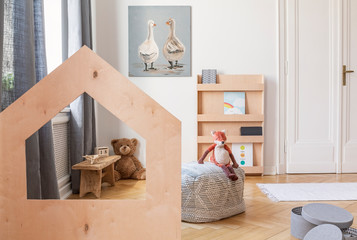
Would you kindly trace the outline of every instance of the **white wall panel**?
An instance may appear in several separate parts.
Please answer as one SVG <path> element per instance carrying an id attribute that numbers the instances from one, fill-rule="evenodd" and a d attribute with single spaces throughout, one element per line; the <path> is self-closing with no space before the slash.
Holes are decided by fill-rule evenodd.
<path id="1" fill-rule="evenodd" d="M 338 144 L 337 134 L 338 110 L 338 87 L 339 80 L 337 55 L 340 43 L 336 40 L 338 35 L 338 0 L 296 0 L 287 2 L 287 56 L 289 68 L 287 79 L 287 140 L 288 144 L 287 163 L 287 173 L 312 173 L 335 172 L 337 164 L 336 148 Z"/>

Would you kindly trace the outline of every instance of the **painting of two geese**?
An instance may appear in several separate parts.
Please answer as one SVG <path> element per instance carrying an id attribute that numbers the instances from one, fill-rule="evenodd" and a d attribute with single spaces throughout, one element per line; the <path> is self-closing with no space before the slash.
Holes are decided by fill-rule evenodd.
<path id="1" fill-rule="evenodd" d="M 128 18 L 129 26 L 129 77 L 180 77 L 191 76 L 191 6 L 129 6 Z"/>

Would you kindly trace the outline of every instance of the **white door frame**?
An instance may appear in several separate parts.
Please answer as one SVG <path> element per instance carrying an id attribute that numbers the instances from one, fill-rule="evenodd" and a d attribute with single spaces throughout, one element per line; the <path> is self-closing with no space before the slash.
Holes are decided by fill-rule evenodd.
<path id="1" fill-rule="evenodd" d="M 355 100 L 350 99 L 350 97 L 354 96 L 352 87 L 354 83 L 356 77 L 350 78 L 357 73 L 351 74 L 346 74 L 347 84 L 343 88 L 341 82 L 342 94 L 342 98 L 341 135 L 341 169 L 343 173 L 353 173 L 357 171 L 357 166 L 355 161 L 356 151 L 356 140 L 348 133 L 354 121 L 351 122 L 350 116 L 352 112 L 350 108 L 353 102 L 355 105 Z M 352 17 L 353 18 L 352 14 L 354 13 L 351 5 L 353 0 L 342 0 L 343 12 L 343 41 L 342 58 L 341 69 L 343 64 L 347 66 L 347 70 L 353 70 L 356 72 L 356 65 L 351 64 L 351 60 L 355 58 L 355 56 L 350 55 L 354 49 L 350 48 L 353 40 L 350 38 L 353 34 L 352 29 L 355 29 L 349 25 L 353 23 Z"/>
<path id="2" fill-rule="evenodd" d="M 278 24 L 278 29 L 279 37 L 278 35 L 279 47 L 279 99 L 279 123 L 280 121 L 278 132 L 279 130 L 279 144 L 278 159 L 276 164 L 277 168 L 277 174 L 286 174 L 286 141 L 285 143 L 286 135 L 286 86 L 285 86 L 287 70 L 286 61 L 286 11 L 285 0 L 278 0 L 278 15 L 279 19 Z"/>
<path id="3" fill-rule="evenodd" d="M 287 133 L 286 128 L 287 124 L 286 107 L 286 93 L 287 91 L 286 86 L 288 65 L 286 52 L 287 44 L 287 31 L 286 27 L 287 19 L 287 14 L 286 1 L 290 0 L 279 0 L 278 2 L 279 44 L 279 117 L 279 153 L 279 157 L 277 161 L 277 174 L 285 174 L 287 165 Z M 331 1 L 335 1 L 334 6 L 338 8 L 338 15 L 334 16 L 338 21 L 335 27 L 338 33 L 334 40 L 338 42 L 338 52 L 333 55 L 336 56 L 335 64 L 339 65 L 336 75 L 338 75 L 338 84 L 334 84 L 339 87 L 336 92 L 338 101 L 336 112 L 338 116 L 335 121 L 336 126 L 335 131 L 335 135 L 337 142 L 337 146 L 338 146 L 334 152 L 334 157 L 338 160 L 336 164 L 336 173 L 341 173 L 342 161 L 342 138 L 341 133 L 342 129 L 341 125 L 342 117 L 342 90 L 343 92 L 342 83 L 342 68 L 343 40 L 342 36 L 343 30 L 343 0 L 329 0 Z"/>
<path id="4" fill-rule="evenodd" d="M 338 68 L 338 89 L 337 93 L 338 93 L 337 99 L 339 100 L 337 107 L 338 107 L 337 112 L 338 114 L 336 130 L 337 131 L 336 136 L 338 140 L 338 147 L 336 150 L 335 155 L 338 160 L 337 162 L 336 173 L 341 173 L 342 171 L 342 117 L 343 91 L 342 80 L 342 76 L 343 54 L 343 0 L 338 0 L 337 4 L 338 10 L 339 15 L 338 16 L 339 21 L 338 24 L 338 36 L 336 36 L 339 42 L 339 46 L 338 53 L 336 53 L 337 58 L 336 61 L 339 67 Z"/>

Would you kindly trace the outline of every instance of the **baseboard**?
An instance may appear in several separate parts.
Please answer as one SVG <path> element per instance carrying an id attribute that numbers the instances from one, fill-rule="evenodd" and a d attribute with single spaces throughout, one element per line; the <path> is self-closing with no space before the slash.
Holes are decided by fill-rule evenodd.
<path id="1" fill-rule="evenodd" d="M 73 190 L 69 191 L 60 198 L 62 200 L 64 200 L 68 198 L 73 194 L 72 191 Z"/>
<path id="2" fill-rule="evenodd" d="M 65 186 L 60 189 L 59 188 L 60 195 L 60 199 L 62 200 L 67 199 L 71 194 L 72 196 L 71 182 L 69 182 L 69 183 L 65 185 Z"/>
<path id="3" fill-rule="evenodd" d="M 276 175 L 277 173 L 277 171 L 276 166 L 264 166 L 264 175 Z"/>
<path id="4" fill-rule="evenodd" d="M 279 172 L 276 174 L 286 174 L 286 167 L 284 163 L 280 163 L 279 166 Z"/>

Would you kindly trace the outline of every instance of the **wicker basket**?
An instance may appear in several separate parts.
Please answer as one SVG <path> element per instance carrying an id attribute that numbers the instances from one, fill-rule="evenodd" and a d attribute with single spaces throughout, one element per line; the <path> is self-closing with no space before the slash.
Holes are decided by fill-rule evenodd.
<path id="1" fill-rule="evenodd" d="M 196 162 L 182 163 L 181 185 L 182 193 L 182 203 L 181 210 L 182 221 L 191 222 L 209 222 L 216 221 L 241 213 L 245 211 L 245 203 L 243 197 L 245 173 L 243 169 L 239 168 L 235 169 L 236 174 L 239 177 L 237 181 L 233 181 L 226 177 L 221 168 L 210 162 L 206 162 L 203 164 L 199 164 Z"/>
<path id="2" fill-rule="evenodd" d="M 342 232 L 344 236 L 345 240 L 357 240 L 357 229 L 353 228 L 349 227 L 351 228 L 345 229 L 343 229 Z"/>

